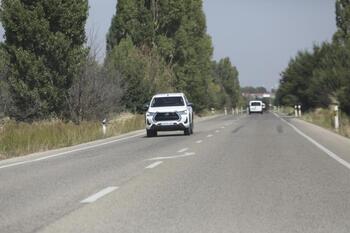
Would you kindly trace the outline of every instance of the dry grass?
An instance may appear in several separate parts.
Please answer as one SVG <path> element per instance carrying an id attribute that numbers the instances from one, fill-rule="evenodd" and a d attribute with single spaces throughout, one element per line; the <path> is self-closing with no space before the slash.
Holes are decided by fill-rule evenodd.
<path id="1" fill-rule="evenodd" d="M 293 107 L 283 106 L 281 106 L 279 110 L 280 112 L 281 113 L 282 113 L 288 116 L 293 116 L 295 115 L 295 111 Z"/>
<path id="2" fill-rule="evenodd" d="M 341 113 L 340 120 L 340 128 L 338 132 L 334 129 L 334 112 L 328 109 L 316 109 L 315 111 L 306 113 L 302 116 L 302 119 L 309 122 L 331 130 L 340 134 L 347 137 L 350 137 L 350 117 L 343 113 Z"/>
<path id="3" fill-rule="evenodd" d="M 46 121 L 36 122 L 31 124 L 25 123 L 19 123 L 11 121 L 2 122 L 0 125 L 0 159 L 4 159 L 17 156 L 53 149 L 69 146 L 104 138 L 118 135 L 135 130 L 140 129 L 144 127 L 144 117 L 140 115 L 123 114 L 110 121 L 107 128 L 107 135 L 103 135 L 100 122 L 83 122 L 79 125 L 72 123 L 65 123 L 59 120 Z"/>

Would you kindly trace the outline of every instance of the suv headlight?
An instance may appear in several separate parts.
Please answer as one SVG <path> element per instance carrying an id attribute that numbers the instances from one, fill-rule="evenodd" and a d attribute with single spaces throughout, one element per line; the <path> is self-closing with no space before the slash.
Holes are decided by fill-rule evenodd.
<path id="1" fill-rule="evenodd" d="M 183 110 L 185 111 L 179 111 L 178 114 L 183 115 L 187 115 L 188 114 L 188 110 Z"/>
<path id="2" fill-rule="evenodd" d="M 153 112 L 146 112 L 146 116 L 148 117 L 152 117 L 157 113 Z"/>

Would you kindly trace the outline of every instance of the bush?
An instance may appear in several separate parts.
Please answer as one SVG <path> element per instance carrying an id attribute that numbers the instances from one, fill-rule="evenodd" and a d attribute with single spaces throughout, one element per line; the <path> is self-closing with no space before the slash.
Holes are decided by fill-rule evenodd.
<path id="1" fill-rule="evenodd" d="M 0 159 L 4 159 L 36 152 L 38 152 L 69 146 L 104 138 L 101 128 L 101 123 L 96 121 L 92 122 L 83 121 L 78 125 L 71 122 L 66 123 L 60 120 L 51 120 L 32 123 L 19 123 L 12 121 L 8 121 L 0 125 Z M 124 114 L 117 117 L 109 122 L 106 138 L 124 133 L 143 128 L 144 126 L 144 117 L 141 115 Z"/>

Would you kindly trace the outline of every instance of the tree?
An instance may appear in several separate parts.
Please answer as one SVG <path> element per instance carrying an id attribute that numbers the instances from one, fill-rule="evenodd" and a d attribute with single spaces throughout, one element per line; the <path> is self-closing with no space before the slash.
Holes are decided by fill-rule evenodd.
<path id="1" fill-rule="evenodd" d="M 223 58 L 225 59 L 221 59 L 218 63 L 214 62 L 214 75 L 216 82 L 220 85 L 221 89 L 221 92 L 225 94 L 224 95 L 225 100 L 223 105 L 230 108 L 232 107 L 236 107 L 238 104 L 240 96 L 240 88 L 238 78 L 238 72 L 236 68 L 231 63 L 230 59 L 228 58 Z"/>
<path id="2" fill-rule="evenodd" d="M 265 87 L 256 87 L 249 86 L 245 87 L 242 87 L 241 90 L 242 92 L 252 94 L 263 93 L 267 93 L 267 91 Z"/>
<path id="3" fill-rule="evenodd" d="M 153 25 L 150 1 L 129 0 L 119 0 L 117 3 L 116 14 L 113 18 L 109 31 L 107 35 L 107 53 L 111 52 L 115 46 L 116 46 L 124 39 L 128 37 L 132 40 L 133 44 L 139 47 L 146 45 L 151 46 L 152 39 L 153 33 Z"/>
<path id="4" fill-rule="evenodd" d="M 337 95 L 336 95 L 339 102 L 340 102 L 341 108 L 349 114 L 350 114 L 350 103 L 349 105 L 350 97 L 350 65 L 349 61 L 350 53 L 350 0 L 336 0 L 336 22 L 338 29 L 333 38 L 334 40 L 336 50 L 334 51 L 337 53 L 338 59 L 334 60 L 336 68 L 335 67 L 332 71 L 336 79 L 338 86 Z"/>
<path id="5" fill-rule="evenodd" d="M 85 42 L 85 27 L 88 11 L 88 0 L 34 0 L 30 1 L 24 0 L 3 0 L 1 4 L 1 21 L 5 31 L 5 39 L 4 48 L 9 58 L 9 63 L 7 79 L 9 87 L 10 95 L 14 105 L 10 110 L 10 115 L 18 120 L 29 120 L 41 118 L 48 118 L 52 116 L 63 117 L 67 111 L 67 107 L 68 91 L 76 77 L 80 75 L 82 65 L 87 53 L 83 46 Z"/>
<path id="6" fill-rule="evenodd" d="M 327 107 L 330 103 L 330 99 L 332 92 L 329 88 L 325 86 L 325 83 L 322 84 L 321 73 L 324 72 L 325 62 L 329 57 L 332 51 L 332 49 L 329 44 L 324 43 L 320 46 L 315 45 L 312 52 L 305 51 L 299 52 L 295 58 L 291 60 L 286 70 L 282 72 L 282 78 L 280 81 L 280 87 L 276 94 L 276 100 L 279 104 L 292 106 L 301 104 L 304 109 L 308 109 L 318 107 Z"/>
<path id="7" fill-rule="evenodd" d="M 336 0 L 336 24 L 338 29 L 336 33 L 335 33 L 333 37 L 335 42 L 344 44 L 344 42 L 350 39 L 350 0 Z"/>
<path id="8" fill-rule="evenodd" d="M 0 117 L 5 115 L 7 108 L 9 104 L 8 95 L 8 89 L 7 84 L 5 81 L 6 74 L 8 65 L 7 66 L 7 61 L 6 54 L 2 47 L 0 47 Z"/>
<path id="9" fill-rule="evenodd" d="M 160 55 L 166 68 L 170 68 L 175 74 L 171 84 L 172 89 L 185 92 L 191 101 L 195 102 L 198 110 L 205 108 L 209 103 L 209 98 L 207 94 L 211 82 L 213 82 L 211 75 L 211 66 L 212 46 L 211 39 L 206 32 L 206 21 L 202 5 L 202 0 L 187 0 L 181 1 L 161 0 L 146 0 L 142 1 L 132 0 L 122 0 L 117 2 L 117 12 L 113 19 L 107 38 L 107 53 L 112 52 L 114 47 L 119 45 L 123 39 L 130 38 L 134 46 L 141 51 L 150 51 L 155 52 Z"/>
<path id="10" fill-rule="evenodd" d="M 151 96 L 157 92 L 164 92 L 173 91 L 170 85 L 170 83 L 173 78 L 173 73 L 165 65 L 163 59 L 159 56 L 155 50 L 149 49 L 141 50 L 134 45 L 130 37 L 122 40 L 109 54 L 105 64 L 110 78 L 115 80 L 119 80 L 124 94 L 122 97 L 122 103 L 126 109 L 135 112 L 141 112 L 143 104 L 144 104 L 150 100 Z"/>

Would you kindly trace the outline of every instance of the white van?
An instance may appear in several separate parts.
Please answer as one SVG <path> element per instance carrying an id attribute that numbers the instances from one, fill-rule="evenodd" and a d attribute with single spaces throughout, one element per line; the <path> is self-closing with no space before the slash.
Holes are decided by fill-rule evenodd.
<path id="1" fill-rule="evenodd" d="M 250 101 L 249 104 L 249 114 L 254 113 L 258 113 L 263 114 L 263 103 L 262 101 L 254 100 L 255 101 Z"/>

